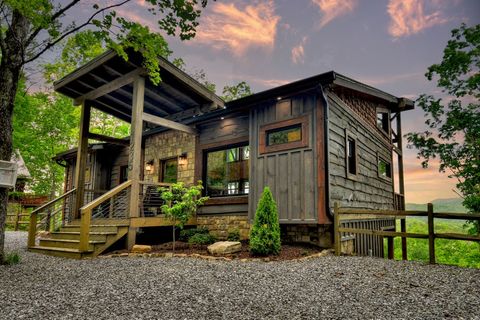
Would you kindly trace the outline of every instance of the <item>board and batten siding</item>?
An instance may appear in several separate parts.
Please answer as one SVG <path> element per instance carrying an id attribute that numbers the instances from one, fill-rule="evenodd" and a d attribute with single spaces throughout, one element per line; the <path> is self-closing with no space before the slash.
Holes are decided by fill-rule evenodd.
<path id="1" fill-rule="evenodd" d="M 225 119 L 218 118 L 203 124 L 197 125 L 198 138 L 197 139 L 196 151 L 195 180 L 199 180 L 203 179 L 203 169 L 206 165 L 204 155 L 207 150 L 217 148 L 226 148 L 236 143 L 245 142 L 249 141 L 249 117 L 248 113 L 239 113 L 223 118 Z M 245 203 L 236 203 L 235 199 L 244 198 L 246 196 L 233 196 L 231 197 L 216 197 L 211 199 L 216 201 L 215 204 L 207 204 L 199 208 L 198 213 L 208 215 L 224 214 L 225 215 L 248 215 L 248 205 Z M 225 200 L 224 204 L 221 200 Z"/>
<path id="2" fill-rule="evenodd" d="M 305 93 L 290 98 L 291 102 L 290 108 L 280 107 L 280 103 L 274 101 L 255 106 L 250 112 L 250 152 L 251 156 L 250 171 L 249 216 L 253 220 L 258 203 L 265 186 L 269 187 L 277 204 L 280 223 L 317 223 L 318 219 L 317 210 L 317 189 L 316 185 L 317 175 L 315 156 L 315 149 L 316 125 L 315 114 L 316 98 L 315 93 Z M 297 118 L 305 115 L 308 120 L 308 143 L 306 147 L 302 147 L 274 152 L 260 153 L 259 146 L 259 139 L 261 126 L 284 120 Z"/>
<path id="3" fill-rule="evenodd" d="M 331 207 L 335 202 L 339 202 L 342 207 L 350 207 L 370 209 L 393 209 L 393 179 L 386 179 L 378 176 L 378 155 L 393 164 L 391 160 L 392 156 L 391 146 L 379 132 L 374 132 L 374 128 L 368 124 L 334 93 L 328 93 L 329 113 L 329 166 Z M 357 155 L 357 176 L 353 179 L 347 178 L 346 165 L 346 129 L 356 137 Z"/>

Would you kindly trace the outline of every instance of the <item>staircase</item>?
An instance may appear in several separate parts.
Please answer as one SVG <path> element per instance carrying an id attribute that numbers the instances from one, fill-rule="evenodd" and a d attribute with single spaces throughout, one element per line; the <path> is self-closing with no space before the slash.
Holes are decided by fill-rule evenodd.
<path id="1" fill-rule="evenodd" d="M 61 257 L 79 259 L 97 256 L 128 234 L 129 221 L 131 181 L 129 180 L 109 191 L 80 208 L 81 219 L 72 220 L 75 215 L 72 208 L 75 202 L 76 190 L 74 189 L 51 201 L 32 212 L 30 218 L 28 249 L 32 252 Z"/>
<path id="2" fill-rule="evenodd" d="M 98 256 L 128 233 L 128 224 L 116 223 L 118 224 L 94 224 L 90 225 L 89 234 L 88 248 L 85 252 L 80 250 L 80 220 L 76 220 L 69 225 L 62 227 L 57 231 L 44 235 L 40 236 L 38 245 L 29 248 L 30 251 L 43 254 L 60 257 L 79 259 Z"/>

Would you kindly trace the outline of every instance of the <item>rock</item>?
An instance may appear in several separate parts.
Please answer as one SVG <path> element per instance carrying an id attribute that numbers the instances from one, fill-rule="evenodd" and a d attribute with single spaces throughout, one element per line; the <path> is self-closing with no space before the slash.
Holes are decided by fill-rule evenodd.
<path id="1" fill-rule="evenodd" d="M 134 245 L 131 251 L 134 253 L 148 253 L 152 251 L 152 247 L 148 245 Z"/>
<path id="2" fill-rule="evenodd" d="M 41 238 L 50 238 L 50 232 L 48 231 L 39 231 L 38 233 L 38 237 Z"/>
<path id="3" fill-rule="evenodd" d="M 217 242 L 209 246 L 208 247 L 207 249 L 210 254 L 217 255 L 222 255 L 235 253 L 241 251 L 241 243 L 237 241 L 220 241 L 222 242 Z"/>

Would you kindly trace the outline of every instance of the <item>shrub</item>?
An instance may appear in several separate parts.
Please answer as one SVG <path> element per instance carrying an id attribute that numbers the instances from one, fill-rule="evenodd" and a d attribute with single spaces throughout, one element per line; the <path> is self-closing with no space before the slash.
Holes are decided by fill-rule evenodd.
<path id="1" fill-rule="evenodd" d="M 179 240 L 182 241 L 188 242 L 191 237 L 197 234 L 208 234 L 209 232 L 209 230 L 208 229 L 204 227 L 199 227 L 201 228 L 194 228 L 182 230 L 180 233 Z"/>
<path id="2" fill-rule="evenodd" d="M 7 254 L 4 259 L 4 264 L 9 265 L 14 265 L 20 263 L 21 259 L 18 253 L 14 252 L 10 252 L 12 253 Z"/>
<path id="3" fill-rule="evenodd" d="M 253 255 L 266 255 L 273 254 L 278 255 L 281 249 L 280 230 L 277 207 L 272 194 L 269 188 L 265 187 L 258 205 L 253 225 L 250 232 L 250 250 Z"/>
<path id="4" fill-rule="evenodd" d="M 236 230 L 229 231 L 227 239 L 229 241 L 240 241 L 240 231 L 238 229 L 234 229 Z"/>
<path id="5" fill-rule="evenodd" d="M 216 237 L 208 233 L 197 233 L 195 234 L 189 238 L 188 242 L 189 244 L 206 245 L 214 243 L 216 241 Z"/>

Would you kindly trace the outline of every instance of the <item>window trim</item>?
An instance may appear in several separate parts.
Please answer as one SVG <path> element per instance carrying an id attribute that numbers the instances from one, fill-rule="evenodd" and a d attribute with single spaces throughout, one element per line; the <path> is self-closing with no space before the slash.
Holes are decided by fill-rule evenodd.
<path id="1" fill-rule="evenodd" d="M 352 180 L 357 180 L 357 179 L 359 172 L 358 150 L 358 141 L 357 136 L 352 133 L 347 129 L 345 129 L 345 166 L 346 178 Z M 355 156 L 354 154 L 355 161 L 355 165 L 356 173 L 354 174 L 349 172 L 349 167 L 348 146 L 348 142 L 349 138 L 353 140 L 355 144 Z"/>
<path id="2" fill-rule="evenodd" d="M 393 169 L 392 165 L 392 161 L 386 160 L 386 158 L 377 153 L 377 176 L 382 179 L 388 181 L 392 181 Z M 379 167 L 380 161 L 382 161 L 386 163 L 390 168 L 389 173 L 390 171 L 390 176 L 386 175 L 386 176 L 381 175 L 380 172 L 380 165 Z"/>
<path id="3" fill-rule="evenodd" d="M 390 122 L 391 115 L 390 110 L 386 108 L 382 107 L 377 107 L 376 110 L 376 121 L 378 121 L 378 114 L 381 113 L 385 113 L 387 116 L 387 122 L 388 130 L 384 130 L 384 128 L 376 123 L 376 127 L 380 130 L 379 131 L 390 139 L 391 135 L 391 120 Z"/>
<path id="4" fill-rule="evenodd" d="M 259 133 L 259 154 L 271 153 L 281 151 L 293 149 L 300 148 L 308 147 L 309 143 L 309 136 L 308 132 L 309 124 L 309 117 L 306 115 L 295 118 L 275 122 L 260 126 Z M 268 146 L 266 140 L 268 131 L 277 130 L 281 129 L 284 127 L 289 127 L 294 126 L 299 124 L 301 125 L 301 140 L 287 143 Z"/>
<path id="5" fill-rule="evenodd" d="M 202 170 L 201 174 L 202 178 L 203 188 L 202 192 L 203 196 L 208 196 L 210 199 L 205 203 L 206 205 L 213 204 L 219 204 L 223 202 L 220 200 L 214 200 L 217 199 L 221 199 L 225 200 L 225 203 L 228 203 L 230 198 L 243 198 L 248 199 L 249 194 L 233 194 L 217 195 L 213 196 L 207 194 L 207 173 L 208 153 L 213 152 L 229 149 L 241 147 L 250 146 L 248 139 L 243 141 L 230 144 L 219 144 L 209 148 L 201 148 L 202 166 Z M 248 161 L 251 161 L 251 154 L 250 152 Z M 248 174 L 250 175 L 250 168 Z M 251 191 L 249 187 L 249 192 Z"/>

